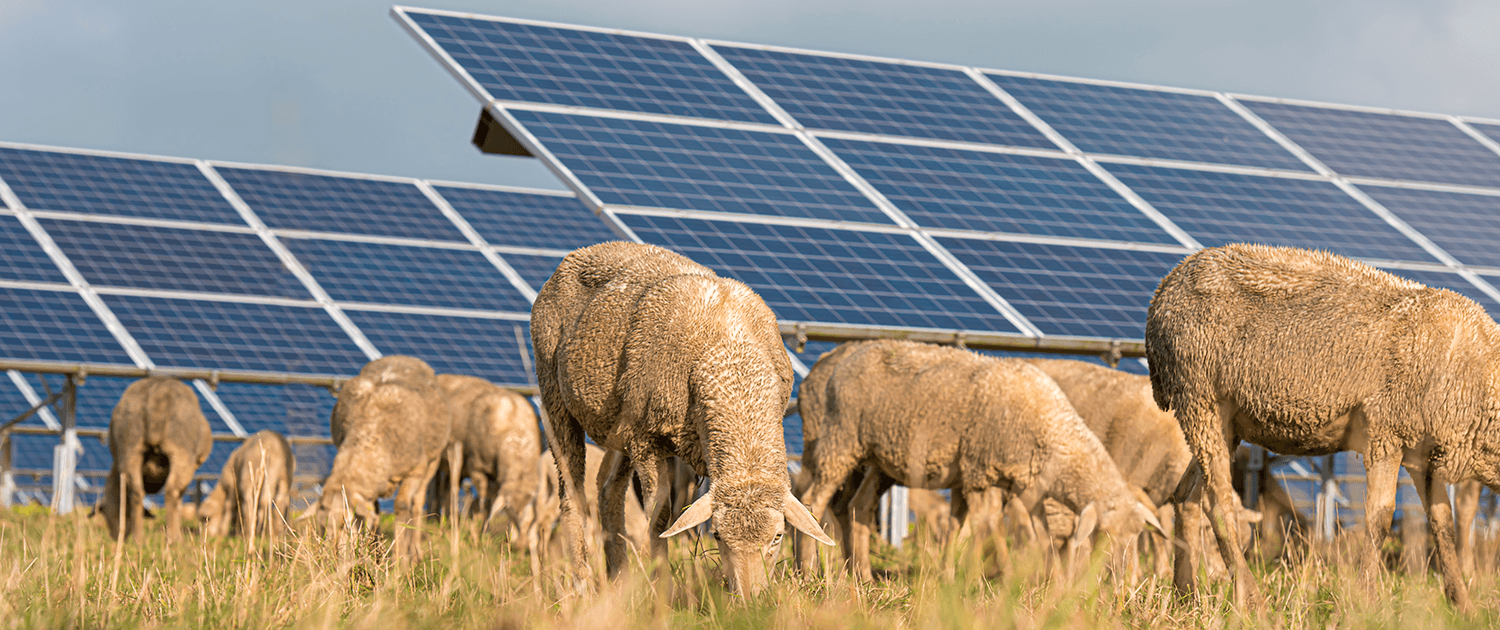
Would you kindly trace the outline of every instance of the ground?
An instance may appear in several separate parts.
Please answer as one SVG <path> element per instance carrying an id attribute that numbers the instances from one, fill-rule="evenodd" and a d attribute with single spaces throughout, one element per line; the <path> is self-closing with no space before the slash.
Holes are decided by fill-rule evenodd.
<path id="1" fill-rule="evenodd" d="M 933 545 L 909 544 L 904 549 L 878 548 L 876 564 L 882 578 L 867 586 L 836 577 L 801 578 L 789 573 L 785 558 L 769 591 L 744 602 L 722 590 L 713 546 L 682 539 L 664 567 L 643 559 L 627 577 L 583 596 L 574 591 L 559 562 L 552 562 L 534 579 L 526 555 L 492 538 L 430 524 L 423 560 L 405 570 L 391 559 L 389 521 L 379 535 L 342 543 L 317 534 L 293 534 L 272 542 L 231 538 L 206 540 L 195 534 L 168 548 L 159 523 L 151 522 L 141 542 L 116 545 L 103 528 L 80 513 L 60 518 L 35 507 L 0 512 L 0 627 L 72 627 L 521 628 L 855 628 L 1380 627 L 1492 627 L 1500 623 L 1500 592 L 1492 575 L 1473 584 L 1479 613 L 1462 618 L 1444 601 L 1436 576 L 1391 574 L 1372 584 L 1338 552 L 1311 554 L 1292 562 L 1256 568 L 1270 603 L 1265 612 L 1240 615 L 1231 610 L 1222 587 L 1189 598 L 1176 594 L 1167 580 L 1152 577 L 1132 588 L 1120 587 L 1098 567 L 1069 582 L 1048 581 L 1033 561 L 1020 556 L 1004 576 L 987 578 L 975 561 L 946 562 Z"/>

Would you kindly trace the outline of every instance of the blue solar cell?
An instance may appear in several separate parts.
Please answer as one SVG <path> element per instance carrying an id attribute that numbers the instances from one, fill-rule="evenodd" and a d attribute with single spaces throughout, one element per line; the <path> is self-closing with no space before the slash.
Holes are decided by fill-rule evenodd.
<path id="1" fill-rule="evenodd" d="M 329 422 L 336 398 L 326 390 L 314 386 L 294 384 L 283 386 L 237 383 L 221 383 L 216 393 L 220 399 L 246 430 L 251 433 L 263 430 L 272 430 L 286 435 L 319 436 L 330 436 Z"/>
<path id="2" fill-rule="evenodd" d="M 1015 327 L 909 235 L 631 215 L 622 215 L 622 220 L 647 242 L 668 247 L 753 288 L 782 320 L 928 328 L 1015 332 Z"/>
<path id="3" fill-rule="evenodd" d="M 0 275 L 7 279 L 30 281 L 66 283 L 66 278 L 38 243 L 15 216 L 0 215 Z"/>
<path id="4" fill-rule="evenodd" d="M 961 70 L 788 52 L 721 46 L 714 48 L 804 127 L 1015 146 L 1056 148 L 1047 138 Z"/>
<path id="5" fill-rule="evenodd" d="M 1432 261 L 1431 255 L 1331 183 L 1326 182 L 1117 164 L 1110 164 L 1105 167 L 1168 218 L 1207 247 L 1239 242 L 1327 249 L 1350 257 L 1393 260 Z"/>
<path id="6" fill-rule="evenodd" d="M 240 233 L 62 220 L 37 219 L 87 281 L 93 285 L 240 294 L 307 299 L 311 297 L 298 279 L 284 268 L 279 259 L 257 235 Z"/>
<path id="7" fill-rule="evenodd" d="M 1370 186 L 1361 186 L 1361 190 L 1378 202 L 1461 262 L 1472 265 L 1500 267 L 1500 254 L 1495 245 L 1500 239 L 1500 196 L 1491 196 Z"/>
<path id="8" fill-rule="evenodd" d="M 29 209 L 221 223 L 243 225 L 243 220 L 211 182 L 192 164 L 6 148 L 0 147 L 0 175 Z"/>
<path id="9" fill-rule="evenodd" d="M 602 242 L 620 239 L 576 197 L 517 193 L 478 189 L 438 186 L 436 190 L 487 242 L 494 245 L 571 250 Z"/>
<path id="10" fill-rule="evenodd" d="M 523 111 L 514 115 L 606 204 L 644 206 L 880 223 L 892 222 L 838 173 L 793 135 Z"/>
<path id="11" fill-rule="evenodd" d="M 827 139 L 828 146 L 919 225 L 930 227 L 1098 239 L 1176 244 L 1176 240 L 1074 160 L 1059 159 L 870 142 Z"/>
<path id="12" fill-rule="evenodd" d="M 1500 183 L 1500 157 L 1446 120 L 1254 101 L 1246 100 L 1246 106 L 1336 172 L 1344 175 L 1497 187 Z"/>
<path id="13" fill-rule="evenodd" d="M 218 172 L 250 206 L 264 223 L 272 228 L 305 230 L 467 242 L 462 233 L 413 184 L 349 177 L 342 177 L 257 169 L 219 168 Z"/>
<path id="14" fill-rule="evenodd" d="M 35 480 L 29 475 L 19 475 L 17 481 L 18 485 L 25 483 L 43 491 L 49 498 L 51 494 L 51 474 L 54 449 L 60 442 L 60 437 L 51 435 L 14 435 L 12 441 L 14 458 L 12 464 L 16 469 L 46 471 Z M 109 471 L 112 460 L 108 447 L 91 438 L 81 438 L 83 452 L 77 462 L 75 470 L 84 471 Z M 102 485 L 104 475 L 99 475 L 98 482 Z"/>
<path id="15" fill-rule="evenodd" d="M 528 383 L 528 375 L 521 360 L 520 351 L 514 328 L 520 326 L 521 341 L 529 351 L 529 324 L 524 321 L 363 311 L 348 311 L 349 316 L 382 353 L 416 356 L 427 362 L 440 373 L 454 373 L 478 376 L 497 384 L 524 385 Z"/>
<path id="16" fill-rule="evenodd" d="M 311 272 L 333 299 L 342 301 L 523 312 L 530 312 L 530 303 L 481 252 L 475 251 L 322 240 L 287 238 L 283 242 Z"/>
<path id="17" fill-rule="evenodd" d="M 366 361 L 366 357 L 328 314 L 320 308 L 114 295 L 105 295 L 103 299 L 153 361 L 160 366 L 183 367 L 204 367 L 318 374 L 354 374 Z"/>
<path id="18" fill-rule="evenodd" d="M 79 295 L 71 291 L 61 292 L 6 288 L 0 286 L 0 302 L 8 305 L 0 311 L 0 353 L 9 358 L 124 364 L 134 364 L 120 345 Z"/>
<path id="19" fill-rule="evenodd" d="M 89 376 L 77 390 L 77 401 L 75 409 L 76 425 L 82 427 L 105 428 L 109 426 L 113 410 L 125 390 L 135 379 Z M 43 385 L 41 375 L 33 374 L 26 374 L 26 378 L 34 391 L 39 395 L 46 397 L 46 389 Z M 53 392 L 62 391 L 66 380 L 60 375 L 45 375 L 46 384 Z M 211 422 L 216 418 L 205 404 L 202 409 Z"/>
<path id="20" fill-rule="evenodd" d="M 14 385 L 6 374 L 0 374 L 0 417 L 7 421 L 30 409 L 32 405 Z M 19 426 L 45 427 L 46 423 L 39 412 L 22 421 Z"/>
<path id="21" fill-rule="evenodd" d="M 1311 168 L 1214 97 L 1162 91 L 1026 77 L 990 74 L 989 77 L 1084 152 L 1308 171 Z"/>
<path id="22" fill-rule="evenodd" d="M 1439 271 L 1400 269 L 1382 269 L 1382 271 L 1427 285 L 1428 287 L 1447 289 L 1455 292 L 1474 301 L 1487 311 L 1493 319 L 1500 315 L 1500 304 L 1485 293 L 1458 274 Z"/>
<path id="23" fill-rule="evenodd" d="M 550 277 L 562 260 L 562 257 L 552 256 L 538 256 L 506 253 L 501 256 L 535 290 L 540 290 L 542 286 Z"/>
<path id="24" fill-rule="evenodd" d="M 499 99 L 751 122 L 776 123 L 770 115 L 687 42 L 424 13 L 408 10 L 406 14 L 494 98 Z"/>
<path id="25" fill-rule="evenodd" d="M 940 238 L 939 242 L 1045 334 L 1137 339 L 1143 338 L 1146 311 L 1160 279 L 1181 261 L 1182 255 L 1153 252 L 962 239 Z"/>

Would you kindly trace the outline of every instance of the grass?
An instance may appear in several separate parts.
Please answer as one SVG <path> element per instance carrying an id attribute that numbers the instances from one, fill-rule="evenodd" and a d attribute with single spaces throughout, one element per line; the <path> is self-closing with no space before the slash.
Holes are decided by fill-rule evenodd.
<path id="1" fill-rule="evenodd" d="M 155 521 L 140 541 L 122 545 L 116 574 L 116 546 L 101 526 L 77 514 L 59 518 L 36 508 L 0 511 L 0 627 L 257 628 L 596 628 L 604 630 L 643 628 L 1133 628 L 1137 627 L 1276 628 L 1476 628 L 1500 625 L 1500 593 L 1493 575 L 1477 578 L 1472 589 L 1478 612 L 1461 617 L 1446 603 L 1435 575 L 1389 573 L 1370 583 L 1346 550 L 1315 554 L 1287 563 L 1256 567 L 1268 605 L 1261 613 L 1241 614 L 1229 605 L 1223 584 L 1184 598 L 1165 579 L 1150 577 L 1129 585 L 1119 584 L 1096 564 L 1072 580 L 1050 579 L 1035 557 L 1017 553 L 1002 577 L 986 579 L 977 561 L 947 562 L 929 544 L 877 549 L 876 568 L 884 577 L 867 586 L 834 577 L 798 577 L 779 564 L 772 586 L 758 597 L 743 601 L 722 590 L 713 546 L 687 541 L 674 544 L 668 563 L 642 559 L 622 579 L 601 584 L 593 594 L 578 595 L 559 562 L 550 563 L 534 578 L 526 555 L 493 538 L 460 532 L 455 555 L 449 531 L 433 525 L 427 535 L 424 558 L 407 568 L 391 559 L 389 523 L 380 536 L 327 537 L 296 533 L 270 543 L 236 538 L 205 539 L 194 533 L 169 546 Z"/>

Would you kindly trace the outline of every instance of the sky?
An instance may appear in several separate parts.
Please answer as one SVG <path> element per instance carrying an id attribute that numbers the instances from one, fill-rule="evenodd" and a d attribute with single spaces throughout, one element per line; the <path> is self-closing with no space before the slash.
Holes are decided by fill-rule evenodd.
<path id="1" fill-rule="evenodd" d="M 558 189 L 562 186 L 536 159 L 481 155 L 469 142 L 480 104 L 390 18 L 390 3 L 349 0 L 226 2 L 146 1 L 0 0 L 0 140 L 62 146 Z M 1500 2 L 1489 0 L 1160 0 L 923 0 L 648 0 L 519 0 L 508 2 L 433 0 L 417 6 L 661 33 L 1094 78 L 1496 118 L 1500 113 Z"/>

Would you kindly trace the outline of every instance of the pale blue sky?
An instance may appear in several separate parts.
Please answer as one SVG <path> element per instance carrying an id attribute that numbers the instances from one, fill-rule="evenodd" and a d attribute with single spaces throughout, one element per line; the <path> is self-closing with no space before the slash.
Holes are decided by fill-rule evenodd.
<path id="1" fill-rule="evenodd" d="M 467 142 L 480 106 L 388 16 L 389 3 L 354 0 L 271 2 L 0 0 L 0 140 L 459 180 L 560 188 L 547 171 L 529 159 L 482 156 Z M 443 1 L 413 5 L 628 29 L 1098 78 L 1500 118 L 1500 3 L 1491 0 L 1363 1 L 1089 0 L 976 1 L 807 0 L 645 1 L 518 0 L 509 2 Z"/>

